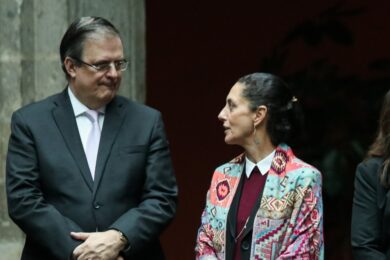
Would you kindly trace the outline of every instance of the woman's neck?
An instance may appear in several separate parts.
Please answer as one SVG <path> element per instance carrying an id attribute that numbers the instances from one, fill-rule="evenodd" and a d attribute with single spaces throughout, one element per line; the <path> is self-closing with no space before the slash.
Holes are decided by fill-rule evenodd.
<path id="1" fill-rule="evenodd" d="M 260 142 L 257 145 L 254 141 L 250 144 L 245 147 L 244 147 L 246 155 L 252 162 L 256 163 L 260 161 L 270 154 L 275 148 L 270 139 L 271 138 L 262 138 Z"/>

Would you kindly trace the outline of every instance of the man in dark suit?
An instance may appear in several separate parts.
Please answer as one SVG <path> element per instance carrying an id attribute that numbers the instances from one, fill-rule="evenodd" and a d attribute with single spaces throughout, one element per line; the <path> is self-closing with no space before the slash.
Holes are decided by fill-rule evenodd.
<path id="1" fill-rule="evenodd" d="M 164 259 L 158 237 L 173 217 L 176 209 L 177 189 L 168 146 L 160 113 L 154 109 L 138 104 L 116 95 L 121 81 L 122 73 L 127 67 L 119 32 L 109 21 L 98 17 L 83 17 L 72 23 L 63 37 L 60 48 L 61 62 L 68 81 L 68 86 L 63 92 L 22 108 L 13 113 L 6 169 L 6 181 L 9 215 L 27 236 L 21 259 Z"/>

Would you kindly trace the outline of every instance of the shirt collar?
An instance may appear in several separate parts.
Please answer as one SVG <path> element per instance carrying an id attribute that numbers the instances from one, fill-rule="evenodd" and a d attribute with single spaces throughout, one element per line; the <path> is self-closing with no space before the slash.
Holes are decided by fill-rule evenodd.
<path id="1" fill-rule="evenodd" d="M 74 95 L 72 90 L 71 89 L 69 85 L 68 87 L 68 92 L 73 109 L 75 116 L 76 117 L 77 117 L 84 114 L 86 111 L 90 110 L 89 108 L 79 101 L 75 95 Z M 102 107 L 98 109 L 99 113 L 104 114 L 105 112 L 105 106 Z"/>
<path id="2" fill-rule="evenodd" d="M 275 153 L 275 150 L 272 151 L 272 152 L 260 161 L 256 163 L 256 164 L 249 160 L 248 157 L 245 157 L 246 163 L 245 167 L 245 171 L 247 178 L 249 178 L 251 174 L 254 167 L 257 166 L 260 171 L 262 175 L 264 175 L 268 172 L 271 167 L 273 158 Z"/>

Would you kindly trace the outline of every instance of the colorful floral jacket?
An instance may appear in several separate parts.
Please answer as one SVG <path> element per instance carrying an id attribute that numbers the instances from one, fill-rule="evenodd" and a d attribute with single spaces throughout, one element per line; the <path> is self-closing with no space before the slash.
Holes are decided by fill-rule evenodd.
<path id="1" fill-rule="evenodd" d="M 264 188 L 260 206 L 256 214 L 253 224 L 250 259 L 324 259 L 323 227 L 323 210 L 321 185 L 322 181 L 320 172 L 312 166 L 295 157 L 291 149 L 286 144 L 282 144 L 277 147 Z M 206 206 L 202 215 L 201 227 L 198 232 L 196 248 L 196 259 L 202 260 L 215 259 L 225 259 L 226 247 L 226 228 L 228 212 L 237 188 L 244 166 L 245 158 L 243 154 L 215 170 L 207 196 Z"/>

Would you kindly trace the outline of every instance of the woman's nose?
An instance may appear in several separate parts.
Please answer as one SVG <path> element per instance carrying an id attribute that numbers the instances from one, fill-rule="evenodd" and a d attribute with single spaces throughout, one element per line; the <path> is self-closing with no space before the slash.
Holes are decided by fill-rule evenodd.
<path id="1" fill-rule="evenodd" d="M 225 121 L 226 119 L 225 106 L 220 112 L 218 115 L 218 119 L 221 121 Z"/>

